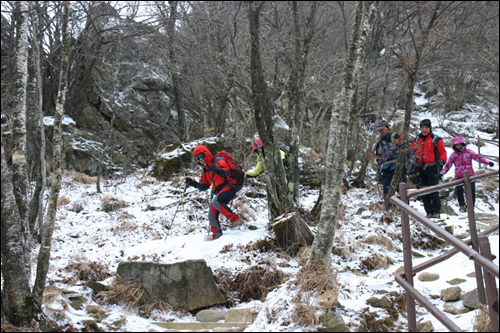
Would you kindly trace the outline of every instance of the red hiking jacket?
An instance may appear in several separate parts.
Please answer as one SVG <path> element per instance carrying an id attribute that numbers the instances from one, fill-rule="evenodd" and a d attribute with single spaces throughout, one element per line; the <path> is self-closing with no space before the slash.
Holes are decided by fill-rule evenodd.
<path id="1" fill-rule="evenodd" d="M 213 187 L 213 191 L 217 193 L 226 185 L 232 184 L 236 185 L 236 180 L 230 176 L 230 168 L 224 158 L 214 157 L 211 153 L 206 147 L 202 145 L 198 145 L 193 151 L 193 157 L 201 153 L 205 155 L 204 159 L 207 164 L 207 166 L 203 168 L 203 173 L 201 177 L 200 183 Z"/>

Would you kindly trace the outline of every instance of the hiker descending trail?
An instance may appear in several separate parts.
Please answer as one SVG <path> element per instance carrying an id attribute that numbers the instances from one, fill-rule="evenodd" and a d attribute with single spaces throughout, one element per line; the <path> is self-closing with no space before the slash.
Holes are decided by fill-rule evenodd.
<path id="1" fill-rule="evenodd" d="M 239 174 L 239 170 L 229 158 L 230 156 L 228 153 L 212 155 L 208 148 L 202 145 L 198 145 L 193 151 L 193 156 L 197 163 L 203 167 L 203 172 L 199 183 L 191 178 L 185 179 L 187 185 L 192 186 L 203 192 L 212 187 L 212 191 L 215 195 L 211 203 L 208 215 L 209 223 L 212 234 L 209 234 L 207 240 L 213 240 L 221 237 L 223 233 L 220 226 L 219 215 L 221 213 L 231 221 L 230 229 L 236 227 L 243 223 L 242 219 L 231 210 L 228 205 L 234 198 L 237 192 L 242 185 Z M 219 155 L 227 156 L 225 158 Z"/>
<path id="2" fill-rule="evenodd" d="M 458 136 L 453 139 L 452 144 L 453 153 L 450 156 L 448 161 L 441 172 L 441 175 L 444 175 L 448 172 L 452 165 L 455 165 L 455 179 L 462 179 L 464 170 L 469 171 L 470 176 L 474 176 L 475 174 L 472 164 L 472 159 L 480 163 L 487 164 L 492 168 L 495 164 L 466 147 L 466 143 L 462 137 Z M 464 186 L 463 184 L 456 187 L 457 198 L 459 203 L 459 211 L 463 213 L 467 212 L 464 196 Z M 471 182 L 471 186 L 473 199 L 473 204 L 475 204 L 476 188 L 476 182 Z"/>

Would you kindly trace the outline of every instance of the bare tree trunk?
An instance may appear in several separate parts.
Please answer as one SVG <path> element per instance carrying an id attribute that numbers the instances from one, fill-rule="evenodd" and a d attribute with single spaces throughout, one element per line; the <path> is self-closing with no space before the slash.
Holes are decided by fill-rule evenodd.
<path id="1" fill-rule="evenodd" d="M 62 46 L 60 71 L 59 88 L 55 113 L 55 118 L 53 140 L 53 177 L 46 223 L 42 231 L 42 238 L 37 265 L 37 271 L 33 293 L 35 303 L 41 308 L 43 292 L 49 267 L 49 263 L 52 237 L 55 225 L 58 199 L 61 186 L 61 178 L 62 134 L 62 121 L 64 114 L 64 105 L 67 95 L 67 86 L 69 67 L 69 37 L 68 30 L 69 2 L 64 2 L 62 22 Z"/>
<path id="2" fill-rule="evenodd" d="M 34 308 L 29 304 L 32 304 L 31 297 L 31 271 L 25 264 L 23 258 L 27 249 L 29 251 L 29 244 L 26 244 L 20 222 L 19 210 L 15 201 L 11 175 L 5 155 L 3 138 L 2 136 L 1 155 L 1 182 L 2 190 L 1 213 L 1 235 L 3 288 L 2 297 L 2 311 L 4 311 L 8 321 L 17 326 L 28 326 L 33 318 Z"/>
<path id="3" fill-rule="evenodd" d="M 175 27 L 177 19 L 179 1 L 169 1 L 169 14 L 165 18 L 165 27 L 167 32 L 169 43 L 169 60 L 172 68 L 172 81 L 174 97 L 174 103 L 178 116 L 178 135 L 180 142 L 186 142 L 187 138 L 186 116 L 183 107 L 181 89 L 180 85 L 181 69 L 178 60 L 176 50 L 176 36 Z"/>
<path id="4" fill-rule="evenodd" d="M 28 4 L 24 1 L 17 1 L 14 8 L 18 15 L 17 45 L 15 59 L 16 86 L 13 110 L 14 115 L 12 141 L 12 173 L 10 172 L 4 150 L 3 135 L 1 149 L 2 195 L 1 210 L 2 274 L 3 278 L 2 309 L 6 310 L 6 317 L 12 324 L 20 326 L 28 326 L 33 319 L 36 312 L 32 302 L 31 285 L 30 234 L 27 212 L 27 170 L 25 153 L 26 139 L 26 115 L 28 47 Z"/>
<path id="5" fill-rule="evenodd" d="M 344 166 L 347 154 L 347 140 L 349 136 L 348 129 L 351 122 L 353 97 L 355 93 L 361 68 L 366 38 L 370 31 L 376 10 L 376 4 L 371 2 L 369 13 L 364 13 L 363 2 L 359 1 L 356 4 L 356 12 L 351 41 L 345 67 L 342 89 L 334 102 L 329 132 L 329 139 L 325 164 L 325 179 L 323 185 L 323 193 L 324 199 L 317 233 L 313 243 L 308 264 L 311 267 L 330 267 L 331 251 L 336 228 L 337 219 L 344 173 Z"/>
<path id="6" fill-rule="evenodd" d="M 15 93 L 13 111 L 14 115 L 12 133 L 12 175 L 13 187 L 17 205 L 19 211 L 21 227 L 25 243 L 28 244 L 30 239 L 27 204 L 27 190 L 28 184 L 26 155 L 26 123 L 27 101 L 28 58 L 28 5 L 26 1 L 16 2 L 16 11 L 19 11 L 19 20 L 17 32 L 17 45 L 15 65 L 16 78 L 15 83 L 16 88 Z M 29 251 L 24 256 L 23 260 L 29 264 Z"/>
<path id="7" fill-rule="evenodd" d="M 288 189 L 292 202 L 297 202 L 299 198 L 299 174 L 298 149 L 300 141 L 299 134 L 299 122 L 301 111 L 301 106 L 303 91 L 304 76 L 311 42 L 315 31 L 314 26 L 314 21 L 317 9 L 317 2 L 312 2 L 309 16 L 306 23 L 306 34 L 302 40 L 299 19 L 299 15 L 297 7 L 297 1 L 292 1 L 295 46 L 294 57 L 294 64 L 290 78 L 289 88 L 290 94 L 290 107 L 291 115 L 288 123 L 291 124 L 291 140 L 289 144 L 290 149 L 289 158 L 290 167 L 288 173 Z"/>
<path id="8" fill-rule="evenodd" d="M 418 26 L 422 29 L 422 36 L 418 37 L 414 34 L 410 15 L 408 12 L 406 18 L 408 25 L 414 52 L 414 61 L 409 64 L 402 60 L 407 58 L 406 53 L 399 56 L 407 71 L 407 90 L 405 102 L 405 116 L 403 128 L 403 134 L 401 138 L 402 142 L 401 152 L 398 157 L 396 168 L 386 197 L 384 203 L 385 208 L 389 209 L 392 205 L 390 198 L 396 191 L 404 169 L 410 144 L 408 138 L 411 116 L 413 109 L 414 102 L 413 101 L 414 89 L 421 64 L 422 52 L 426 45 L 416 40 L 422 38 L 424 41 L 428 37 L 435 25 L 439 22 L 439 17 L 444 14 L 440 7 L 441 2 L 434 2 L 434 8 L 427 24 L 422 25 L 422 22 L 418 22 Z"/>
<path id="9" fill-rule="evenodd" d="M 268 203 L 271 214 L 271 218 L 274 223 L 273 227 L 279 244 L 289 249 L 293 252 L 301 245 L 310 245 L 313 238 L 312 232 L 298 213 L 293 212 L 293 203 L 288 195 L 284 170 L 279 150 L 273 134 L 273 107 L 269 97 L 267 87 L 262 68 L 260 53 L 259 36 L 260 12 L 264 3 L 256 3 L 252 1 L 248 3 L 248 16 L 250 25 L 251 47 L 251 62 L 250 66 L 251 74 L 252 100 L 256 125 L 264 147 L 266 147 L 266 156 L 260 156 L 264 164 L 268 198 Z"/>
<path id="10" fill-rule="evenodd" d="M 38 19 L 34 14 L 38 5 L 37 1 L 31 10 L 31 19 L 33 23 L 33 51 L 35 71 L 35 75 L 36 105 L 35 109 L 38 132 L 40 137 L 39 156 L 39 164 L 37 168 L 36 186 L 29 207 L 29 223 L 32 236 L 40 236 L 40 231 L 43 225 L 44 210 L 43 207 L 43 198 L 46 187 L 46 175 L 45 154 L 46 150 L 45 133 L 43 119 L 43 82 L 41 73 L 40 52 L 40 45 Z M 36 222 L 38 219 L 38 228 Z"/>

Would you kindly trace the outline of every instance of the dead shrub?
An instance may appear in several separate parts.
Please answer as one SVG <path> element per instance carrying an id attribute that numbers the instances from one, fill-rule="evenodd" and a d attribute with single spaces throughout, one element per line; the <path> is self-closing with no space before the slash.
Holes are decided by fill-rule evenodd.
<path id="1" fill-rule="evenodd" d="M 127 281 L 123 279 L 120 275 L 117 275 L 110 289 L 107 293 L 108 297 L 107 301 L 111 304 L 117 302 L 124 301 L 127 305 L 127 311 L 133 307 L 137 307 L 143 295 L 143 291 L 141 286 L 138 281 Z"/>
<path id="2" fill-rule="evenodd" d="M 390 265 L 394 264 L 394 260 L 386 256 L 378 254 L 379 253 L 375 253 L 371 256 L 373 257 L 368 257 L 361 260 L 360 268 L 366 272 L 367 271 L 376 270 L 382 268 L 386 268 Z"/>
<path id="3" fill-rule="evenodd" d="M 332 310 L 337 303 L 339 293 L 338 272 L 322 265 L 320 266 L 306 266 L 301 269 L 298 274 L 295 283 L 299 288 L 299 291 L 294 299 L 297 304 L 303 303 L 304 295 L 309 295 L 313 292 L 316 296 L 316 302 L 326 310 Z"/>
<path id="4" fill-rule="evenodd" d="M 66 175 L 75 181 L 84 184 L 89 184 L 96 183 L 97 179 L 97 177 L 93 177 L 86 175 L 86 174 L 74 171 L 68 171 Z"/>
<path id="5" fill-rule="evenodd" d="M 473 319 L 473 330 L 477 332 L 490 332 L 492 331 L 491 324 L 491 320 L 488 309 L 487 305 L 482 305 L 481 303 L 480 308 L 478 308 L 475 315 Z"/>
<path id="6" fill-rule="evenodd" d="M 268 293 L 278 287 L 284 282 L 286 277 L 285 273 L 278 269 L 267 266 L 252 266 L 244 271 L 237 274 L 234 274 L 228 270 L 222 268 L 215 271 L 215 279 L 220 291 L 226 297 L 228 307 L 236 304 L 238 299 L 242 302 L 246 302 L 252 300 L 265 300 Z"/>
<path id="7" fill-rule="evenodd" d="M 262 239 L 255 242 L 251 242 L 246 245 L 245 248 L 246 251 L 253 251 L 253 250 L 265 253 L 276 249 L 276 244 L 275 239 Z"/>
<path id="8" fill-rule="evenodd" d="M 265 300 L 268 293 L 282 284 L 285 280 L 285 274 L 280 270 L 270 267 L 252 266 L 237 275 L 234 283 L 238 286 L 238 290 L 240 294 L 240 298 L 243 303 L 251 300 Z"/>
<path id="9" fill-rule="evenodd" d="M 224 297 L 227 301 L 226 304 L 228 307 L 232 307 L 237 304 L 238 293 L 234 287 L 233 289 L 234 278 L 234 274 L 230 270 L 223 268 L 214 269 L 214 278 L 219 290 Z"/>
<path id="10" fill-rule="evenodd" d="M 137 224 L 135 222 L 127 221 L 122 221 L 119 226 L 117 226 L 113 228 L 111 228 L 111 230 L 114 234 L 118 234 L 124 232 L 132 230 L 134 230 L 137 228 Z"/>
<path id="11" fill-rule="evenodd" d="M 73 284 L 78 280 L 87 281 L 91 280 L 94 281 L 102 281 L 111 276 L 109 269 L 108 264 L 105 264 L 97 262 L 81 261 L 82 262 L 71 263 L 63 269 L 68 272 L 74 272 L 74 276 L 71 278 L 65 279 L 64 283 Z"/>
<path id="12" fill-rule="evenodd" d="M 365 238 L 365 243 L 372 244 L 377 244 L 385 247 L 389 250 L 393 251 L 398 249 L 394 244 L 391 239 L 381 234 L 377 234 L 375 235 L 373 234 Z"/>
<path id="13" fill-rule="evenodd" d="M 130 206 L 124 201 L 111 196 L 106 196 L 101 199 L 101 206 L 102 210 L 106 212 L 111 212 L 123 208 Z"/>
<path id="14" fill-rule="evenodd" d="M 295 306 L 293 313 L 293 319 L 294 323 L 298 326 L 310 326 L 319 324 L 319 319 L 316 313 L 317 311 L 316 307 L 312 306 L 309 304 L 300 303 Z"/>
<path id="15" fill-rule="evenodd" d="M 58 198 L 58 203 L 57 201 L 58 207 L 61 207 L 67 205 L 71 202 L 70 199 L 63 195 Z"/>

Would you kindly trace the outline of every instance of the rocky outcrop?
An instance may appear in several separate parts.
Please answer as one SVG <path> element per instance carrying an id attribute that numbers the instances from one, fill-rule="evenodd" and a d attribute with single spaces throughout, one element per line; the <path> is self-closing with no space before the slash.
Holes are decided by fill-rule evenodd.
<path id="1" fill-rule="evenodd" d="M 211 268 L 207 265 L 205 261 L 201 260 L 189 260 L 172 264 L 161 264 L 149 262 L 121 262 L 117 269 L 117 275 L 121 276 L 124 280 L 135 280 L 140 284 L 144 292 L 141 300 L 141 304 L 150 304 L 159 301 L 163 301 L 175 308 L 193 311 L 215 305 L 224 304 L 226 300 L 217 288 Z"/>
<path id="2" fill-rule="evenodd" d="M 76 122 L 77 128 L 66 151 L 66 162 L 73 169 L 93 175 L 96 171 L 96 164 L 103 148 L 89 142 L 102 143 L 106 146 L 106 165 L 135 165 L 143 168 L 149 163 L 159 144 L 167 139 L 175 138 L 173 131 L 166 130 L 168 124 L 173 122 L 175 113 L 171 109 L 170 87 L 171 77 L 168 65 L 161 55 L 168 53 L 165 36 L 143 24 L 120 18 L 117 12 L 108 4 L 101 3 L 91 9 L 86 27 L 74 45 L 77 51 L 70 74 L 73 79 L 70 83 L 65 113 Z M 110 137 L 110 123 L 113 119 L 113 136 Z"/>

